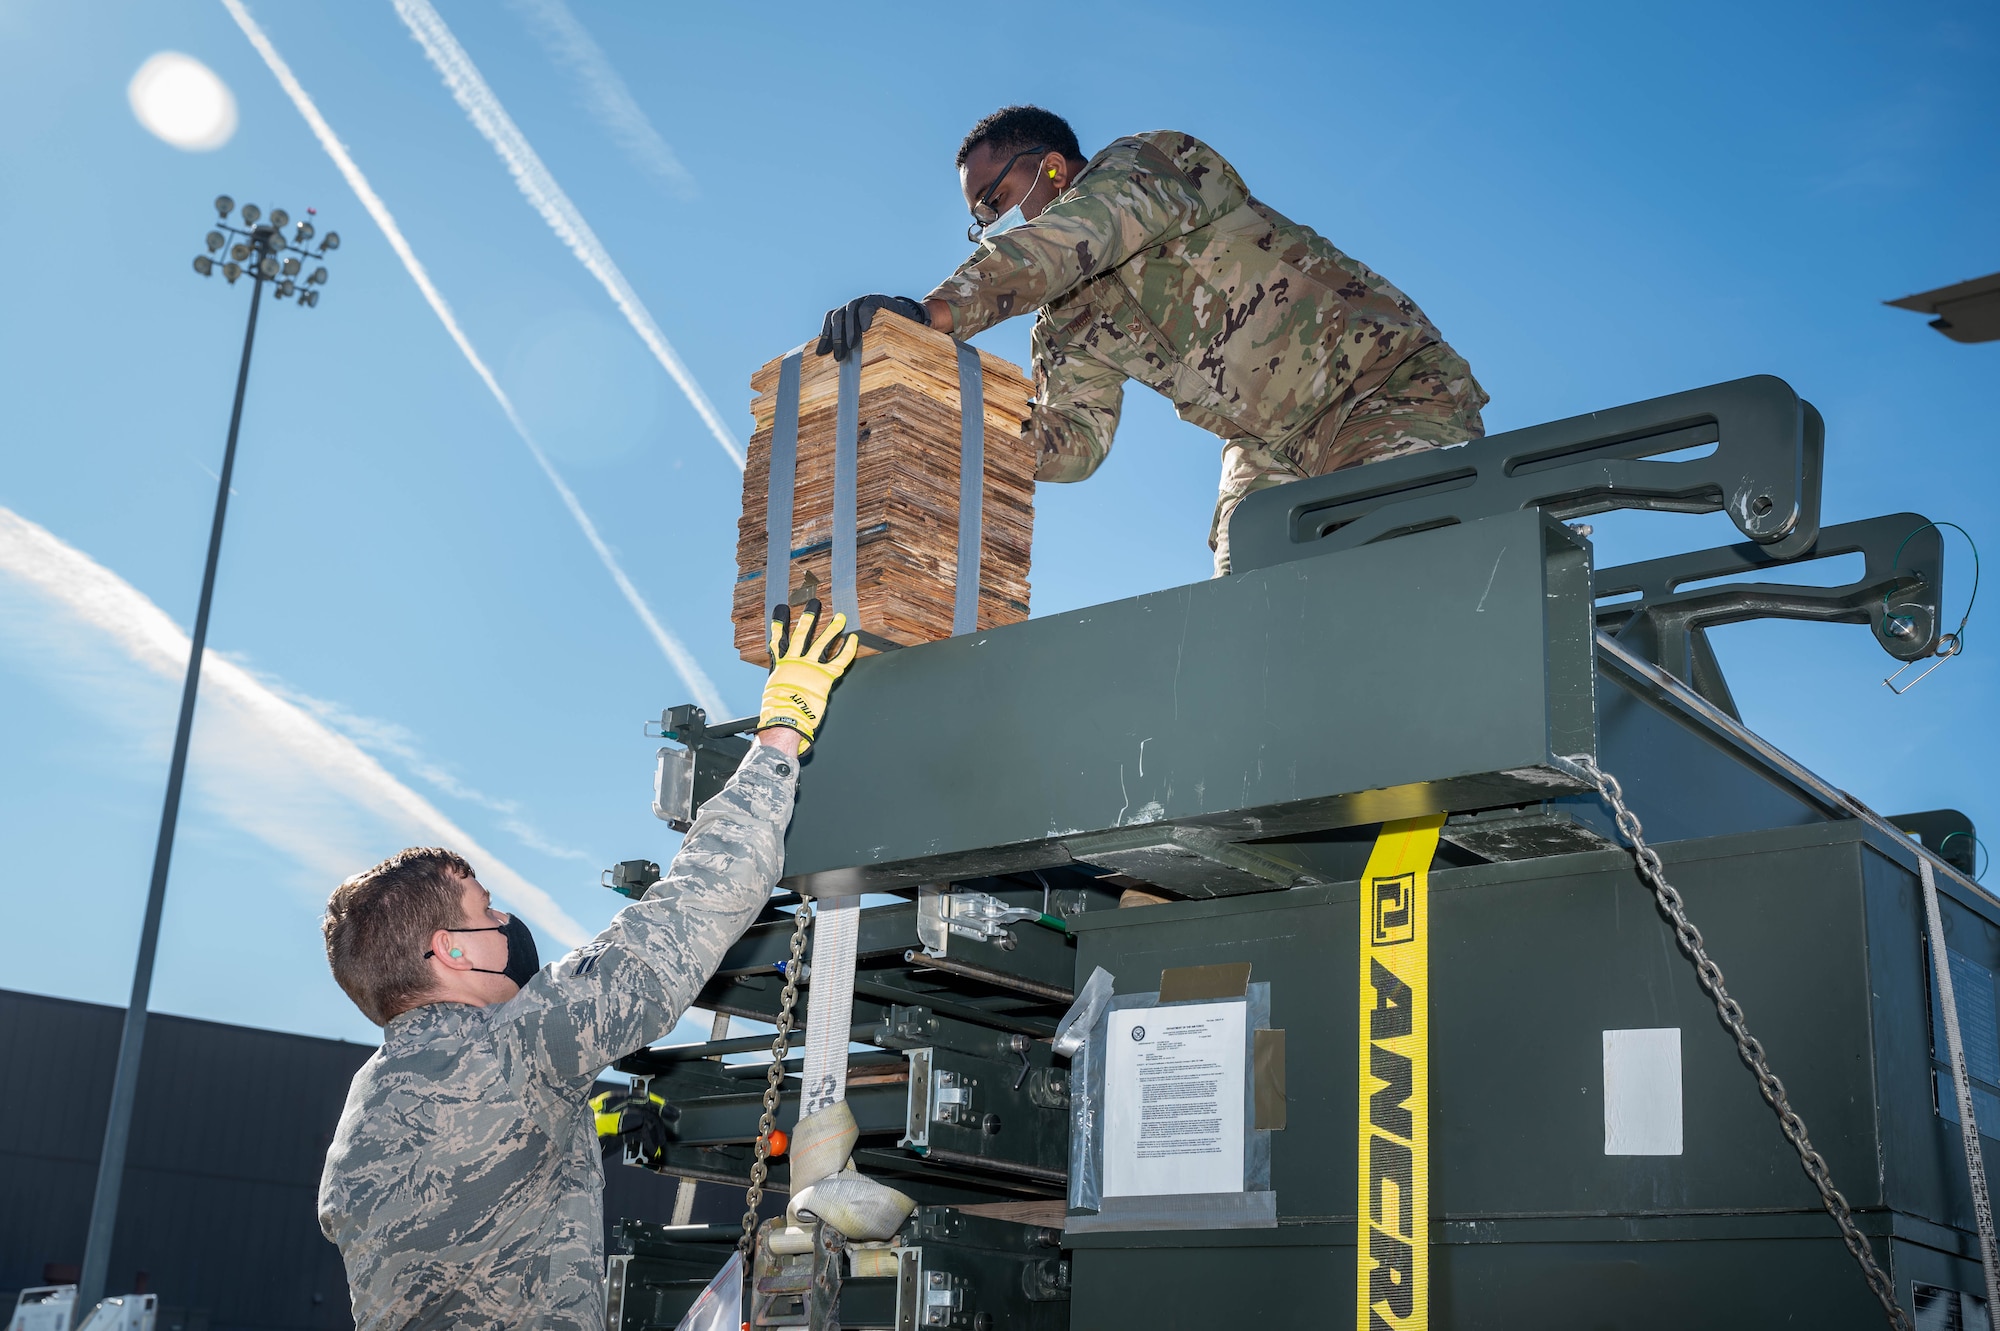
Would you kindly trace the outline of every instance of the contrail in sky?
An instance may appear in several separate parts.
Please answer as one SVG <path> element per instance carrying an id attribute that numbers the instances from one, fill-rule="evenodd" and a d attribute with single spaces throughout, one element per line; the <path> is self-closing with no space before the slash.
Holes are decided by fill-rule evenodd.
<path id="1" fill-rule="evenodd" d="M 502 827 L 531 849 L 553 857 L 592 863 L 597 859 L 588 852 L 553 842 L 525 818 L 517 801 L 493 797 L 459 779 L 450 769 L 430 760 L 418 747 L 415 736 L 400 725 L 357 714 L 339 705 L 294 691 L 275 681 L 266 681 L 282 698 L 297 705 L 368 750 L 388 753 L 401 760 L 407 770 L 420 780 L 454 798 L 476 804 L 498 815 Z"/>
<path id="2" fill-rule="evenodd" d="M 664 182 L 683 200 L 698 194 L 696 183 L 668 144 L 662 139 L 605 53 L 562 0 L 509 0 L 509 6 L 526 20 L 549 55 L 573 75 L 584 96 L 586 107 L 636 166 Z"/>
<path id="3" fill-rule="evenodd" d="M 637 590 L 572 491 L 528 431 L 509 398 L 469 340 L 390 213 L 314 103 L 241 0 L 221 0 L 383 233 L 454 342 L 486 386 L 555 489 L 618 587 L 696 700 L 713 715 L 726 715 L 728 711 L 715 684 L 683 644 L 659 620 Z"/>
<path id="4" fill-rule="evenodd" d="M 465 854 L 502 902 L 568 948 L 582 944 L 591 934 L 543 891 L 485 849 L 434 806 L 395 777 L 351 739 L 331 729 L 238 664 L 210 649 L 204 654 L 202 757 L 209 776 L 224 775 L 223 812 L 267 841 L 322 869 L 337 865 L 356 870 L 354 840 L 329 832 L 326 818 L 300 815 L 297 777 L 306 774 L 392 826 L 419 832 Z M 180 681 L 191 649 L 189 635 L 144 594 L 44 528 L 0 506 L 0 571 L 59 605 L 78 620 L 105 635 L 127 659 L 169 680 Z"/>
<path id="5" fill-rule="evenodd" d="M 690 401 L 739 471 L 746 463 L 742 447 L 658 327 L 650 313 L 570 199 L 539 158 L 429 0 L 394 0 L 395 7 L 463 110 L 500 156 L 523 194 L 586 269 L 599 280 L 633 328 Z"/>

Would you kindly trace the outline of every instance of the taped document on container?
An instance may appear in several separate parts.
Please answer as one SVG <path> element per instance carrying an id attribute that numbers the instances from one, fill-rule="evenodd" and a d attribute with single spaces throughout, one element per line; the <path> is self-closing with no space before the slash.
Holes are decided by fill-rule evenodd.
<path id="1" fill-rule="evenodd" d="M 1246 1004 L 1227 1001 L 1125 1011 L 1113 1014 L 1107 1038 L 1107 1086 L 1116 1090 L 1106 1098 L 1103 1194 L 1110 1197 L 1242 1192 L 1245 1125 Z"/>
<path id="2" fill-rule="evenodd" d="M 1158 992 L 1113 996 L 1072 1064 L 1070 1206 L 1066 1227 L 1071 1232 L 1126 1232 L 1275 1227 L 1276 1195 L 1270 1189 L 1270 1129 L 1257 1127 L 1259 1079 L 1253 1075 L 1254 1036 L 1269 1026 L 1270 984 L 1246 984 L 1247 974 L 1236 982 L 1241 997 L 1160 1004 Z"/>

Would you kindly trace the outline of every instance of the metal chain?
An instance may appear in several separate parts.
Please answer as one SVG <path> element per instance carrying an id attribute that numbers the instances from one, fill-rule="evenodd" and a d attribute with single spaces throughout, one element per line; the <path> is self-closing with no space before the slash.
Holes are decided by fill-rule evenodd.
<path id="1" fill-rule="evenodd" d="M 770 1140 L 775 1127 L 782 1087 L 805 944 L 813 913 L 810 902 L 801 898 L 794 915 L 795 925 L 790 942 L 790 959 L 784 970 L 785 978 L 772 1046 L 772 1059 L 767 1075 L 750 1182 L 746 1190 L 746 1210 L 742 1219 L 743 1234 L 737 1243 L 748 1266 L 754 1259 L 755 1237 L 759 1222 L 758 1210 L 768 1175 Z"/>
<path id="2" fill-rule="evenodd" d="M 1776 1113 L 1783 1134 L 1797 1152 L 1804 1172 L 1817 1190 L 1824 1207 L 1840 1229 L 1844 1243 L 1861 1268 L 1866 1281 L 1897 1331 L 1913 1331 L 1913 1320 L 1896 1302 L 1894 1288 L 1854 1221 L 1849 1203 L 1833 1185 L 1827 1164 L 1811 1144 L 1803 1121 L 1790 1105 L 1784 1085 L 1772 1071 L 1762 1045 L 1749 1033 L 1743 1008 L 1728 995 L 1720 968 L 1707 954 L 1702 936 L 1687 916 L 1680 894 L 1667 882 L 1660 856 L 1644 841 L 1640 822 L 1624 803 L 1620 784 L 1585 755 L 1570 759 L 1597 784 L 1598 793 L 1613 812 L 1618 831 L 1629 842 L 1638 873 L 1655 895 L 1660 912 L 1674 928 L 1679 946 L 1695 965 L 1698 983 L 1715 1004 L 1720 1021 L 1735 1041 L 1740 1056 L 1757 1080 L 1760 1093 Z"/>

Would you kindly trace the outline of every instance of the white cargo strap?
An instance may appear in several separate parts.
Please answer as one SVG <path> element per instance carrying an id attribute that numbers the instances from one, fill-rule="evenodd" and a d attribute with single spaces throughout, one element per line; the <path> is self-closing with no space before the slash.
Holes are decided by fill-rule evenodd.
<path id="1" fill-rule="evenodd" d="M 801 1094 L 800 1120 L 845 1097 L 848 1049 L 852 1024 L 853 988 L 857 952 L 860 897 L 821 899 L 816 906 Z"/>
<path id="2" fill-rule="evenodd" d="M 1956 1096 L 1960 1128 L 1986 1283 L 1989 1325 L 2000 1329 L 2000 1254 L 1996 1254 L 1995 1229 L 1956 1005 L 1954 986 L 1931 860 L 1919 851 L 1918 860 L 1929 937 L 1932 971 L 1937 983 Z"/>

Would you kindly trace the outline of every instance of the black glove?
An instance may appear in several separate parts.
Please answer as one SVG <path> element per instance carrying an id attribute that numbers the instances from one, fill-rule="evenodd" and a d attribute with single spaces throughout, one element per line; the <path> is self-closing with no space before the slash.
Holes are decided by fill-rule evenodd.
<path id="1" fill-rule="evenodd" d="M 681 1112 L 657 1095 L 643 1096 L 604 1091 L 590 1101 L 602 1151 L 606 1158 L 622 1158 L 628 1144 L 640 1160 L 657 1165 L 668 1142 L 674 1139 L 673 1126 Z"/>
<path id="2" fill-rule="evenodd" d="M 862 334 L 870 325 L 877 310 L 886 310 L 926 326 L 931 323 L 923 302 L 906 297 L 872 294 L 856 298 L 827 312 L 815 353 L 822 356 L 831 352 L 836 361 L 844 361 L 851 350 L 860 343 Z"/>

